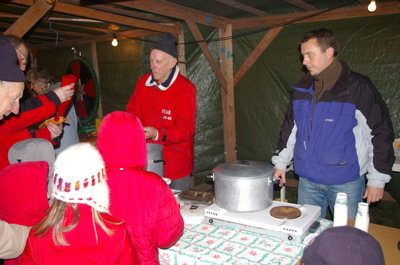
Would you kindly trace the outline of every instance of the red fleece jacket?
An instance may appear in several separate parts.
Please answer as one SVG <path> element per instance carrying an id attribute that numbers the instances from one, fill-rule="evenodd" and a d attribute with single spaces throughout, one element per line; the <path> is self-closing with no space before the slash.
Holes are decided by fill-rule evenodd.
<path id="1" fill-rule="evenodd" d="M 188 176 L 192 173 L 194 161 L 194 139 L 196 116 L 196 89 L 193 83 L 185 77 L 179 74 L 176 79 L 167 90 L 162 91 L 153 86 L 148 87 L 145 83 L 151 77 L 151 73 L 140 78 L 126 108 L 126 111 L 135 115 L 139 118 L 144 127 L 155 127 L 158 131 L 158 140 L 146 140 L 151 143 L 156 143 L 164 146 L 164 159 L 166 163 L 164 167 L 164 177 L 174 180 Z"/>
<path id="2" fill-rule="evenodd" d="M 12 145 L 20 141 L 32 138 L 42 138 L 50 141 L 53 145 L 58 144 L 51 139 L 50 131 L 46 128 L 30 131 L 29 127 L 52 116 L 56 113 L 56 104 L 43 95 L 37 97 L 42 102 L 42 106 L 20 113 L 16 116 L 7 118 L 0 122 L 0 170 L 11 164 L 8 162 L 8 152 Z"/>
<path id="3" fill-rule="evenodd" d="M 128 230 L 138 251 L 142 264 L 159 264 L 158 253 L 158 248 L 169 248 L 181 237 L 184 227 L 183 219 L 176 200 L 171 190 L 160 176 L 152 172 L 144 171 L 147 161 L 146 144 L 142 126 L 138 118 L 131 114 L 118 111 L 105 116 L 98 133 L 97 146 L 103 157 L 106 166 L 108 183 L 110 190 L 110 213 L 115 216 L 125 221 Z"/>

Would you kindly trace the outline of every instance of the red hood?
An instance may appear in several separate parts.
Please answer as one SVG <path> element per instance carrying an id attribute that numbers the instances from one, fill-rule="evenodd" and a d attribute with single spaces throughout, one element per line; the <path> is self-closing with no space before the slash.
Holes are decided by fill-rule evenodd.
<path id="1" fill-rule="evenodd" d="M 98 134 L 97 143 L 97 147 L 103 158 L 107 168 L 134 168 L 143 170 L 145 168 L 147 161 L 147 157 L 146 142 L 142 124 L 138 118 L 130 113 L 120 111 L 116 111 L 107 115 L 102 122 Z"/>
<path id="2" fill-rule="evenodd" d="M 48 165 L 45 161 L 25 162 L 9 165 L 0 172 L 0 186 L 2 190 L 0 204 L 0 218 L 6 222 L 28 226 L 33 226 L 37 224 L 46 216 L 46 212 L 49 208 L 47 197 L 47 187 Z"/>

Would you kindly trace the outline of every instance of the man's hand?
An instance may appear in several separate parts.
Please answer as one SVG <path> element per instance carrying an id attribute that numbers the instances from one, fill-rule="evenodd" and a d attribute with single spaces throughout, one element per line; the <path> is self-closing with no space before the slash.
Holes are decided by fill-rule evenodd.
<path id="1" fill-rule="evenodd" d="M 275 169 L 274 172 L 274 178 L 278 180 L 280 180 L 279 186 L 282 187 L 286 182 L 286 171 L 284 170 Z"/>
<path id="2" fill-rule="evenodd" d="M 75 84 L 71 84 L 66 86 L 65 86 L 58 88 L 57 88 L 53 90 L 60 100 L 61 102 L 62 103 L 70 99 L 73 95 L 75 91 L 75 90 L 72 89 L 74 85 Z"/>
<path id="3" fill-rule="evenodd" d="M 63 124 L 56 125 L 52 123 L 50 123 L 47 125 L 47 129 L 50 131 L 51 139 L 53 139 L 59 136 L 62 132 Z"/>
<path id="4" fill-rule="evenodd" d="M 363 199 L 367 199 L 367 203 L 369 204 L 371 203 L 380 201 L 382 198 L 384 193 L 384 189 L 383 188 L 379 188 L 367 186 L 364 194 Z"/>
<path id="5" fill-rule="evenodd" d="M 158 131 L 153 127 L 145 127 L 143 128 L 144 130 L 146 140 L 148 139 L 152 139 L 157 137 L 157 135 Z"/>

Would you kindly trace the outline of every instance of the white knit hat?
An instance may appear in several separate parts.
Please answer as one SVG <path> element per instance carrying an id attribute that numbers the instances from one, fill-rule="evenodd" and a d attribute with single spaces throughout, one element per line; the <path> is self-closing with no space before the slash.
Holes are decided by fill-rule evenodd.
<path id="1" fill-rule="evenodd" d="M 54 172 L 52 182 L 52 196 L 62 201 L 69 203 L 84 203 L 92 207 L 101 212 L 108 212 L 109 204 L 109 189 L 106 181 L 105 168 L 103 160 L 100 154 L 95 147 L 88 143 L 80 143 L 69 147 L 59 154 L 54 165 Z"/>

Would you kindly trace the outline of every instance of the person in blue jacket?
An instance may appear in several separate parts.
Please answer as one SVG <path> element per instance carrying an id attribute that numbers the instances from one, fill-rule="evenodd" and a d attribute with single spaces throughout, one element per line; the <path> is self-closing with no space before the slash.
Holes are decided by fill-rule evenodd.
<path id="1" fill-rule="evenodd" d="M 391 170 L 395 160 L 393 148 L 394 134 L 388 109 L 383 99 L 369 78 L 360 74 L 350 71 L 346 63 L 336 57 L 338 50 L 338 42 L 333 32 L 328 29 L 318 28 L 303 35 L 300 40 L 301 52 L 303 59 L 303 65 L 309 70 L 298 83 L 293 86 L 294 90 L 283 123 L 277 148 L 272 158 L 272 162 L 275 166 L 274 179 L 280 179 L 281 187 L 286 181 L 286 167 L 292 163 L 295 173 L 299 175 L 298 194 L 298 204 L 308 204 L 321 206 L 321 218 L 325 218 L 328 205 L 333 213 L 336 196 L 337 192 L 345 192 L 348 197 L 348 217 L 354 220 L 357 209 L 357 204 L 365 199 L 368 204 L 379 201 L 383 196 L 385 184 L 391 180 Z M 368 181 L 365 185 L 365 176 Z"/>

